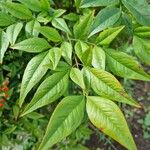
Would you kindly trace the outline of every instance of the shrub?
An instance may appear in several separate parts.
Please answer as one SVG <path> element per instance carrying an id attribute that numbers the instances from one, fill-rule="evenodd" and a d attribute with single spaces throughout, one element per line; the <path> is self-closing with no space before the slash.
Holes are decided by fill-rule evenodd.
<path id="1" fill-rule="evenodd" d="M 21 119 L 32 112 L 42 107 L 50 104 L 57 100 L 59 100 L 47 126 L 44 137 L 38 146 L 37 150 L 44 150 L 49 148 L 59 142 L 77 129 L 82 122 L 86 112 L 89 119 L 95 127 L 121 144 L 128 149 L 137 149 L 122 112 L 116 103 L 125 103 L 138 108 L 142 107 L 131 96 L 127 94 L 119 81 L 119 77 L 137 80 L 150 81 L 150 76 L 143 69 L 139 63 L 138 59 L 150 66 L 150 42 L 148 38 L 150 37 L 150 5 L 144 0 L 120 0 L 110 0 L 106 1 L 102 0 L 85 0 L 65 1 L 32 0 L 19 0 L 10 2 L 3 0 L 0 4 L 1 8 L 0 15 L 0 24 L 1 28 L 0 35 L 1 40 L 0 51 L 0 62 L 3 63 L 3 58 L 6 51 L 14 51 L 18 50 L 18 55 L 21 50 L 21 59 L 33 57 L 28 63 L 24 72 L 20 89 L 20 96 L 14 107 L 15 120 Z M 7 87 L 3 87 L 2 91 L 6 93 Z M 4 101 L 0 105 L 2 110 Z M 31 95 L 37 89 L 33 96 Z"/>

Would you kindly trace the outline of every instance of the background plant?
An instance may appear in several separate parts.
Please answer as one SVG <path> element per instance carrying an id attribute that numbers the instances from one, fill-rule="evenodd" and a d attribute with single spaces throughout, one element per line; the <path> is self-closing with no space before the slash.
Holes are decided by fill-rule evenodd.
<path id="1" fill-rule="evenodd" d="M 134 0 L 129 1 L 125 0 L 115 0 L 111 1 L 95 0 L 87 0 L 63 1 L 60 3 L 59 1 L 37 0 L 19 0 L 15 1 L 4 1 L 0 2 L 1 9 L 0 16 L 1 36 L 0 55 L 0 61 L 4 70 L 11 71 L 11 78 L 17 74 L 19 80 L 23 74 L 19 72 L 19 68 L 24 67 L 28 61 L 22 80 L 21 87 L 15 90 L 20 89 L 20 96 L 15 105 L 13 104 L 12 122 L 17 122 L 17 127 L 21 121 L 25 125 L 30 123 L 28 118 L 42 118 L 41 114 L 32 112 L 53 102 L 51 110 L 53 112 L 44 135 L 41 130 L 46 124 L 47 120 L 38 128 L 40 133 L 33 133 L 40 139 L 35 146 L 39 149 L 48 149 L 65 138 L 74 131 L 84 120 L 86 114 L 89 119 L 97 128 L 117 141 L 128 149 L 136 149 L 136 146 L 129 130 L 127 124 L 121 111 L 115 102 L 122 102 L 139 108 L 141 107 L 131 96 L 126 93 L 124 89 L 115 76 L 130 79 L 150 81 L 150 77 L 143 69 L 137 60 L 140 60 L 148 65 L 150 64 L 149 58 L 150 54 L 149 40 L 150 28 L 149 4 L 144 0 L 140 1 Z M 3 58 L 6 51 L 9 60 L 15 55 L 15 59 L 21 57 L 25 59 L 6 67 Z M 39 125 L 41 120 L 29 127 L 30 131 L 34 132 L 34 130 Z M 15 126 L 10 127 L 11 132 L 15 131 Z M 124 52 L 124 46 L 129 48 Z M 31 58 L 30 62 L 27 58 Z M 44 136 L 42 139 L 41 134 Z"/>

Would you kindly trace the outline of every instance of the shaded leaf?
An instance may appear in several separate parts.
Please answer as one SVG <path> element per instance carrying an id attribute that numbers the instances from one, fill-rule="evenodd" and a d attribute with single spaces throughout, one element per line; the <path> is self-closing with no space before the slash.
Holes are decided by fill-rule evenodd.
<path id="1" fill-rule="evenodd" d="M 150 65 L 150 40 L 146 40 L 145 38 L 145 40 L 137 37 L 135 36 L 134 35 L 133 41 L 133 45 L 135 54 L 139 57 L 141 61 L 149 65 Z"/>
<path id="2" fill-rule="evenodd" d="M 21 115 L 22 116 L 23 116 L 39 108 L 51 103 L 59 98 L 65 93 L 68 86 L 68 73 L 67 71 L 61 72 L 59 72 L 55 73 L 44 80 L 38 88 L 33 98 L 29 104 L 27 105 Z"/>
<path id="3" fill-rule="evenodd" d="M 147 4 L 146 0 L 142 1 L 136 0 L 129 0 L 131 1 L 127 0 L 122 0 L 122 2 L 125 6 L 133 15 L 139 23 L 146 26 L 150 26 L 150 7 L 148 3 Z"/>
<path id="4" fill-rule="evenodd" d="M 73 28 L 75 38 L 83 40 L 84 39 L 86 39 L 90 31 L 93 19 L 93 12 L 90 13 L 80 17 L 79 21 L 77 22 Z"/>

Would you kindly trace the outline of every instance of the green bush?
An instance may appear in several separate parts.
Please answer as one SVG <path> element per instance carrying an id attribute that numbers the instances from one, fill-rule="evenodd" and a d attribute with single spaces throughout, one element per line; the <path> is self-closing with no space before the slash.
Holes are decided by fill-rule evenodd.
<path id="1" fill-rule="evenodd" d="M 19 132 L 22 139 L 26 137 L 27 141 L 24 140 L 24 148 L 27 149 L 33 147 L 39 150 L 43 150 L 48 149 L 64 139 L 78 128 L 84 121 L 87 116 L 93 125 L 128 149 L 134 150 L 137 149 L 123 114 L 120 109 L 116 104 L 121 102 L 138 108 L 142 107 L 129 95 L 128 95 L 119 81 L 120 77 L 128 79 L 150 81 L 150 75 L 145 72 L 138 60 L 150 66 L 150 5 L 144 0 L 120 0 L 77 0 L 73 1 L 31 0 L 2 0 L 0 3 L 0 45 L 1 79 L 1 97 L 3 98 L 0 102 L 0 107 L 2 123 L 0 125 L 2 130 L 6 127 L 1 137 L 1 145 L 7 145 L 8 137 L 19 139 Z M 10 81 L 10 91 L 7 82 L 4 82 L 6 75 Z M 30 134 L 26 135 L 26 130 L 36 137 L 34 139 Z M 10 97 L 14 98 L 14 102 L 10 102 Z M 19 84 L 22 77 L 21 87 Z M 45 131 L 42 130 L 48 125 Z M 20 95 L 18 99 L 18 92 Z M 48 119 L 51 114 L 49 122 Z"/>

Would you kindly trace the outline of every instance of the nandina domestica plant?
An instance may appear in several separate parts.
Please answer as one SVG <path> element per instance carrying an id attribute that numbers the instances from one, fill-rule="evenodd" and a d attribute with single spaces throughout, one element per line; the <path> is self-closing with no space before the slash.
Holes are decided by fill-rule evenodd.
<path id="1" fill-rule="evenodd" d="M 123 114 L 116 103 L 125 103 L 138 108 L 142 107 L 129 95 L 128 95 L 119 81 L 120 77 L 124 78 L 137 80 L 150 81 L 150 75 L 145 72 L 138 60 L 150 66 L 150 7 L 146 0 L 106 0 L 77 0 L 71 1 L 27 0 L 19 0 L 13 1 L 2 0 L 0 4 L 1 9 L 0 14 L 0 36 L 1 40 L 0 45 L 0 62 L 3 63 L 3 58 L 5 53 L 8 49 L 22 51 L 25 53 L 31 53 L 33 57 L 26 66 L 22 80 L 19 99 L 16 104 L 19 109 L 16 119 L 19 119 L 34 111 L 47 105 L 51 105 L 55 101 L 59 100 L 58 104 L 55 109 L 51 117 L 44 135 L 41 142 L 37 147 L 38 150 L 46 150 L 62 140 L 77 129 L 86 114 L 93 125 L 128 149 L 135 150 L 137 149 Z M 26 97 L 37 84 L 38 88 L 32 98 L 27 103 Z M 7 91 L 6 87 L 3 91 Z M 76 94 L 73 93 L 76 89 Z"/>

